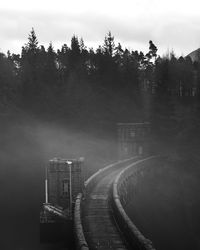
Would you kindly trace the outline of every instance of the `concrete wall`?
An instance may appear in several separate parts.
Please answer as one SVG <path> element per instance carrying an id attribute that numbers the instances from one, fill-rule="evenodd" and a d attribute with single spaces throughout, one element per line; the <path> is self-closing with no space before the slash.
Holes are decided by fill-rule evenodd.
<path id="1" fill-rule="evenodd" d="M 74 213 L 74 229 L 76 241 L 76 248 L 79 250 L 89 250 L 89 248 L 84 235 L 82 223 L 81 218 L 81 205 L 82 195 L 83 194 L 79 193 L 76 199 Z"/>
<path id="2" fill-rule="evenodd" d="M 151 241 L 144 236 L 133 223 L 125 212 L 123 204 L 127 203 L 128 196 L 127 187 L 131 181 L 133 186 L 137 184 L 137 179 L 143 171 L 147 171 L 149 163 L 156 160 L 156 157 L 148 157 L 148 158 L 140 160 L 128 166 L 119 173 L 115 180 L 113 184 L 112 197 L 112 207 L 115 218 L 119 226 L 130 246 L 135 249 L 146 250 L 153 250 L 154 248 Z"/>
<path id="3" fill-rule="evenodd" d="M 82 203 L 81 202 L 84 197 L 82 195 L 87 196 L 98 182 L 99 180 L 105 176 L 111 171 L 121 166 L 123 165 L 121 164 L 126 164 L 126 165 L 138 157 L 134 157 L 127 159 L 118 161 L 118 162 L 111 164 L 101 169 L 91 176 L 85 183 L 85 187 L 84 194 L 79 193 L 76 198 L 75 204 L 74 215 L 74 231 L 76 239 L 76 248 L 79 250 L 89 250 L 89 248 L 85 238 L 84 233 L 81 217 L 82 216 L 81 211 L 82 211 L 81 207 Z"/>
<path id="4" fill-rule="evenodd" d="M 121 232 L 123 232 L 125 238 L 128 242 L 131 248 L 135 249 L 144 250 L 155 250 L 152 245 L 152 243 L 149 239 L 145 238 L 142 234 L 133 223 L 128 216 L 125 211 L 123 206 L 126 202 L 127 197 L 127 187 L 128 183 L 134 179 L 136 180 L 143 171 L 147 171 L 148 167 L 148 163 L 156 160 L 156 157 L 149 157 L 135 162 L 131 164 L 131 161 L 137 157 L 133 157 L 133 158 L 122 160 L 116 163 L 109 165 L 102 169 L 101 169 L 89 178 L 85 183 L 85 191 L 84 195 L 89 194 L 98 181 L 111 171 L 119 167 L 123 164 L 127 167 L 121 171 L 114 181 L 113 186 L 111 198 L 110 202 L 112 207 L 114 217 L 120 228 Z M 74 228 L 76 237 L 76 241 L 77 249 L 82 250 L 89 250 L 84 234 L 83 227 L 81 219 L 81 203 L 83 196 L 82 194 L 79 194 L 76 199 L 75 205 L 74 220 Z"/>

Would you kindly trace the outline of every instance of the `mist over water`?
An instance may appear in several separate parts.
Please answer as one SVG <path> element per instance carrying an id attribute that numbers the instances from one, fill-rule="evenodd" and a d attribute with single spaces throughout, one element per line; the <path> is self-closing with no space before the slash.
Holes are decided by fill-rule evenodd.
<path id="1" fill-rule="evenodd" d="M 132 191 L 133 195 L 132 201 L 127 208 L 128 215 L 139 229 L 145 236 L 153 241 L 154 247 L 158 250 L 175 250 L 179 249 L 184 250 L 196 250 L 200 249 L 200 223 L 199 225 L 200 217 L 200 199 L 199 195 L 200 191 L 200 185 L 199 181 L 200 177 L 200 170 L 198 165 L 190 161 L 167 161 L 163 162 L 159 161 L 156 167 L 154 166 L 149 166 L 154 170 L 147 172 L 144 176 L 139 179 L 136 189 Z"/>
<path id="2" fill-rule="evenodd" d="M 48 160 L 54 157 L 73 158 L 85 157 L 85 167 L 86 171 L 84 173 L 86 177 L 90 175 L 108 162 L 116 159 L 116 148 L 115 141 L 105 139 L 102 134 L 85 131 L 76 130 L 68 128 L 66 124 L 62 126 L 55 123 L 40 122 L 32 119 L 15 119 L 9 118 L 1 118 L 0 133 L 1 142 L 0 153 L 0 189 L 1 187 L 0 198 L 1 202 L 0 225 L 1 238 L 0 245 L 0 249 L 25 249 L 29 250 L 36 249 L 57 249 L 57 246 L 49 245 L 41 245 L 39 241 L 39 215 L 41 206 L 44 201 L 44 167 L 48 164 Z"/>

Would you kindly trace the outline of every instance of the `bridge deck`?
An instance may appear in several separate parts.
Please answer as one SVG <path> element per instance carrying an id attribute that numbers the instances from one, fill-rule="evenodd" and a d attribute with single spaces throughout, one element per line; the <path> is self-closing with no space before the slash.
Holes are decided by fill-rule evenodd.
<path id="1" fill-rule="evenodd" d="M 93 189 L 89 196 L 84 203 L 84 208 L 83 206 L 84 214 L 83 222 L 84 228 L 84 232 L 90 249 L 98 249 L 109 250 L 113 249 L 117 250 L 121 250 L 128 249 L 115 223 L 111 213 L 111 209 L 109 203 L 109 191 L 111 187 L 112 183 L 119 172 L 122 168 L 113 171 L 99 181 Z"/>

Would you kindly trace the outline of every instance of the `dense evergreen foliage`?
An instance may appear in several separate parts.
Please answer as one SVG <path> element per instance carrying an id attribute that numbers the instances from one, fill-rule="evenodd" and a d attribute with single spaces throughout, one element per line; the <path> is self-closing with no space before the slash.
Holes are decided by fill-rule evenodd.
<path id="1" fill-rule="evenodd" d="M 198 125 L 200 77 L 200 62 L 194 62 L 188 57 L 176 58 L 173 52 L 161 58 L 157 53 L 157 48 L 152 41 L 149 41 L 149 51 L 146 55 L 142 52 L 127 49 L 116 43 L 110 31 L 105 37 L 103 44 L 96 49 L 86 47 L 83 40 L 74 35 L 71 40 L 71 45 L 64 44 L 59 50 L 55 51 L 51 42 L 47 49 L 39 43 L 33 28 L 28 37 L 28 41 L 22 48 L 21 54 L 12 54 L 8 51 L 7 55 L 0 53 L 0 108 L 2 113 L 9 107 L 14 107 L 25 112 L 54 117 L 64 117 L 69 121 L 86 122 L 84 121 L 108 122 L 150 120 L 158 132 L 165 135 L 178 135 L 186 130 L 194 129 Z"/>

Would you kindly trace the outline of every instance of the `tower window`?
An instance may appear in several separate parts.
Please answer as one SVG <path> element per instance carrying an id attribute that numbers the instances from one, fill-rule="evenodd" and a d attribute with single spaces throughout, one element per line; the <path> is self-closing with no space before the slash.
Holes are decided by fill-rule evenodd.
<path id="1" fill-rule="evenodd" d="M 65 179 L 66 180 L 63 180 L 62 186 L 62 190 L 63 196 L 69 196 L 70 195 L 70 191 L 69 180 Z"/>

